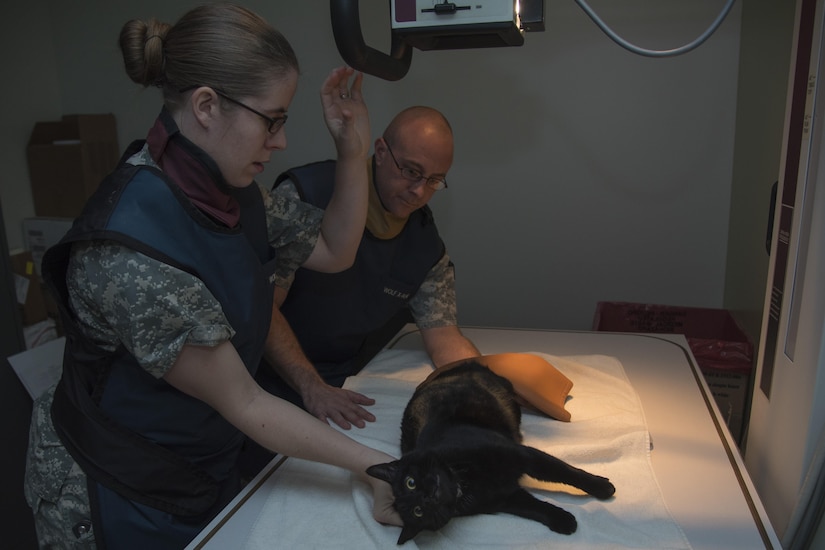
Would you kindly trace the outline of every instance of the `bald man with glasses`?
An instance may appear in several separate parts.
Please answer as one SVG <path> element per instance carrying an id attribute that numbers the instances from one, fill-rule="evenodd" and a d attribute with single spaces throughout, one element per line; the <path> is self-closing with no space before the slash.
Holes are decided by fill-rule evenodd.
<path id="1" fill-rule="evenodd" d="M 293 266 L 286 257 L 281 273 L 295 273 L 276 281 L 276 303 L 282 306 L 273 313 L 270 343 L 266 356 L 271 368 L 259 368 L 258 381 L 264 388 L 299 405 L 317 417 L 347 429 L 354 425 L 361 428 L 375 417 L 363 407 L 374 402 L 369 397 L 340 388 L 347 376 L 357 373 L 406 322 L 414 321 L 420 329 L 424 345 L 435 366 L 480 354 L 477 348 L 463 335 L 457 325 L 453 267 L 427 204 L 437 191 L 447 189 L 447 174 L 453 159 L 453 134 L 449 123 L 438 110 L 416 105 L 399 112 L 374 144 L 374 155 L 369 159 L 370 191 L 367 221 L 354 265 L 341 273 L 323 273 Z M 336 167 L 335 161 L 323 161 L 292 169 L 279 176 L 273 194 L 327 208 Z"/>

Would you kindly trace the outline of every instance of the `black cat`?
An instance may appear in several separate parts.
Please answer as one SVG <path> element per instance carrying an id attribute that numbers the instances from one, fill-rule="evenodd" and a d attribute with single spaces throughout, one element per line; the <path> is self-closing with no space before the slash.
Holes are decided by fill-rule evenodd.
<path id="1" fill-rule="evenodd" d="M 588 473 L 544 452 L 521 444 L 521 412 L 511 383 L 475 361 L 469 361 L 441 373 L 419 386 L 405 409 L 401 425 L 401 459 L 370 467 L 366 473 L 391 484 L 395 498 L 394 505 L 404 524 L 397 544 L 403 544 L 423 530 L 438 530 L 454 517 L 488 513 L 504 512 L 540 522 L 552 530 L 564 534 L 574 533 L 578 525 L 573 515 L 558 507 L 535 498 L 518 483 L 523 473 L 538 480 L 563 483 L 576 487 L 600 499 L 609 499 L 616 490 L 608 479 Z"/>

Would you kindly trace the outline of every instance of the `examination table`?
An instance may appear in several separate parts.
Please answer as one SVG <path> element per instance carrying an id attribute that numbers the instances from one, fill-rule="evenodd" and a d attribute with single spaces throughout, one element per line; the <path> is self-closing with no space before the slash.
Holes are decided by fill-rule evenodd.
<path id="1" fill-rule="evenodd" d="M 571 536 L 560 535 L 535 522 L 503 514 L 454 519 L 438 533 L 423 532 L 403 547 L 440 548 L 619 548 L 627 546 L 657 548 L 731 549 L 782 548 L 744 467 L 742 459 L 683 336 L 487 328 L 461 328 L 484 354 L 521 352 L 541 354 L 574 381 L 567 406 L 573 415 L 571 423 L 560 422 L 536 412 L 524 412 L 525 444 L 538 447 L 578 466 L 611 478 L 617 486 L 616 496 L 604 503 L 567 489 L 527 482 L 534 494 L 568 510 L 579 519 L 579 530 Z M 371 498 L 367 486 L 343 470 L 278 455 L 186 548 L 201 549 L 310 548 L 393 548 L 400 528 L 376 524 L 369 515 Z M 344 385 L 376 398 L 377 425 L 347 433 L 367 444 L 397 456 L 398 422 L 408 395 L 432 367 L 427 363 L 418 332 L 409 325 L 360 373 Z M 615 450 L 590 448 L 591 440 L 579 441 L 575 431 L 590 423 L 600 439 L 616 432 Z M 615 399 L 598 392 L 612 386 Z"/>

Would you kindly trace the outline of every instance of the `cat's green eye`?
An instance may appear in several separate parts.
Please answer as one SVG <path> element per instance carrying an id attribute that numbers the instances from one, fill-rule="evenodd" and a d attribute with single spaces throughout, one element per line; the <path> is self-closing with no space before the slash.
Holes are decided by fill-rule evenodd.
<path id="1" fill-rule="evenodd" d="M 405 484 L 406 488 L 410 490 L 414 490 L 416 488 L 416 484 L 415 479 L 409 476 L 408 475 L 405 479 Z"/>
<path id="2" fill-rule="evenodd" d="M 416 506 L 413 510 L 413 515 L 418 518 L 420 518 L 423 516 L 423 512 L 420 506 Z"/>

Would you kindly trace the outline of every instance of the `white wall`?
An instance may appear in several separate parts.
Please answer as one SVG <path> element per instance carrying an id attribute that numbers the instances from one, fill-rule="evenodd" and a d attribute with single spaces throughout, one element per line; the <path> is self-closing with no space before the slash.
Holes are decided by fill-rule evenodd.
<path id="1" fill-rule="evenodd" d="M 553 328 L 588 329 L 598 300 L 617 300 L 721 308 L 724 283 L 736 106 L 740 3 L 708 43 L 687 55 L 669 59 L 641 58 L 622 49 L 606 38 L 571 0 L 546 0 L 546 32 L 528 34 L 522 48 L 415 52 L 409 74 L 397 83 L 368 78 L 364 86 L 376 134 L 397 110 L 414 103 L 429 104 L 445 112 L 457 134 L 455 164 L 449 175 L 450 189 L 438 193 L 431 203 L 447 246 L 457 266 L 460 320 L 464 324 Z M 158 91 L 138 89 L 125 75 L 116 45 L 118 31 L 127 18 L 154 16 L 172 22 L 195 2 L 85 0 L 80 2 L 37 0 L 27 5 L 26 36 L 53 45 L 54 59 L 32 58 L 42 82 L 56 66 L 58 97 L 37 98 L 33 103 L 49 103 L 44 112 L 14 113 L 20 120 L 0 155 L 21 158 L 31 124 L 49 114 L 111 111 L 117 115 L 121 146 L 144 135 L 160 107 Z M 316 91 L 329 69 L 341 62 L 333 41 L 326 0 L 296 2 L 251 0 L 243 3 L 267 18 L 290 39 L 303 66 L 299 94 L 290 109 L 289 150 L 275 156 L 263 179 L 273 179 L 281 169 L 334 154 L 320 115 Z M 591 5 L 622 34 L 646 48 L 672 48 L 698 36 L 716 16 L 724 0 L 623 0 L 620 6 L 608 0 L 591 0 Z M 381 0 L 361 0 L 362 24 L 368 44 L 387 52 L 389 40 L 388 2 Z M 3 183 L 2 200 L 12 249 L 19 219 L 33 213 L 19 174 L 10 192 Z M 3 48 L 27 60 L 31 53 L 16 46 Z M 28 88 L 19 88 L 16 103 L 29 101 Z M 53 25 L 31 22 L 43 10 Z M 3 101 L 4 114 L 15 106 Z"/>

